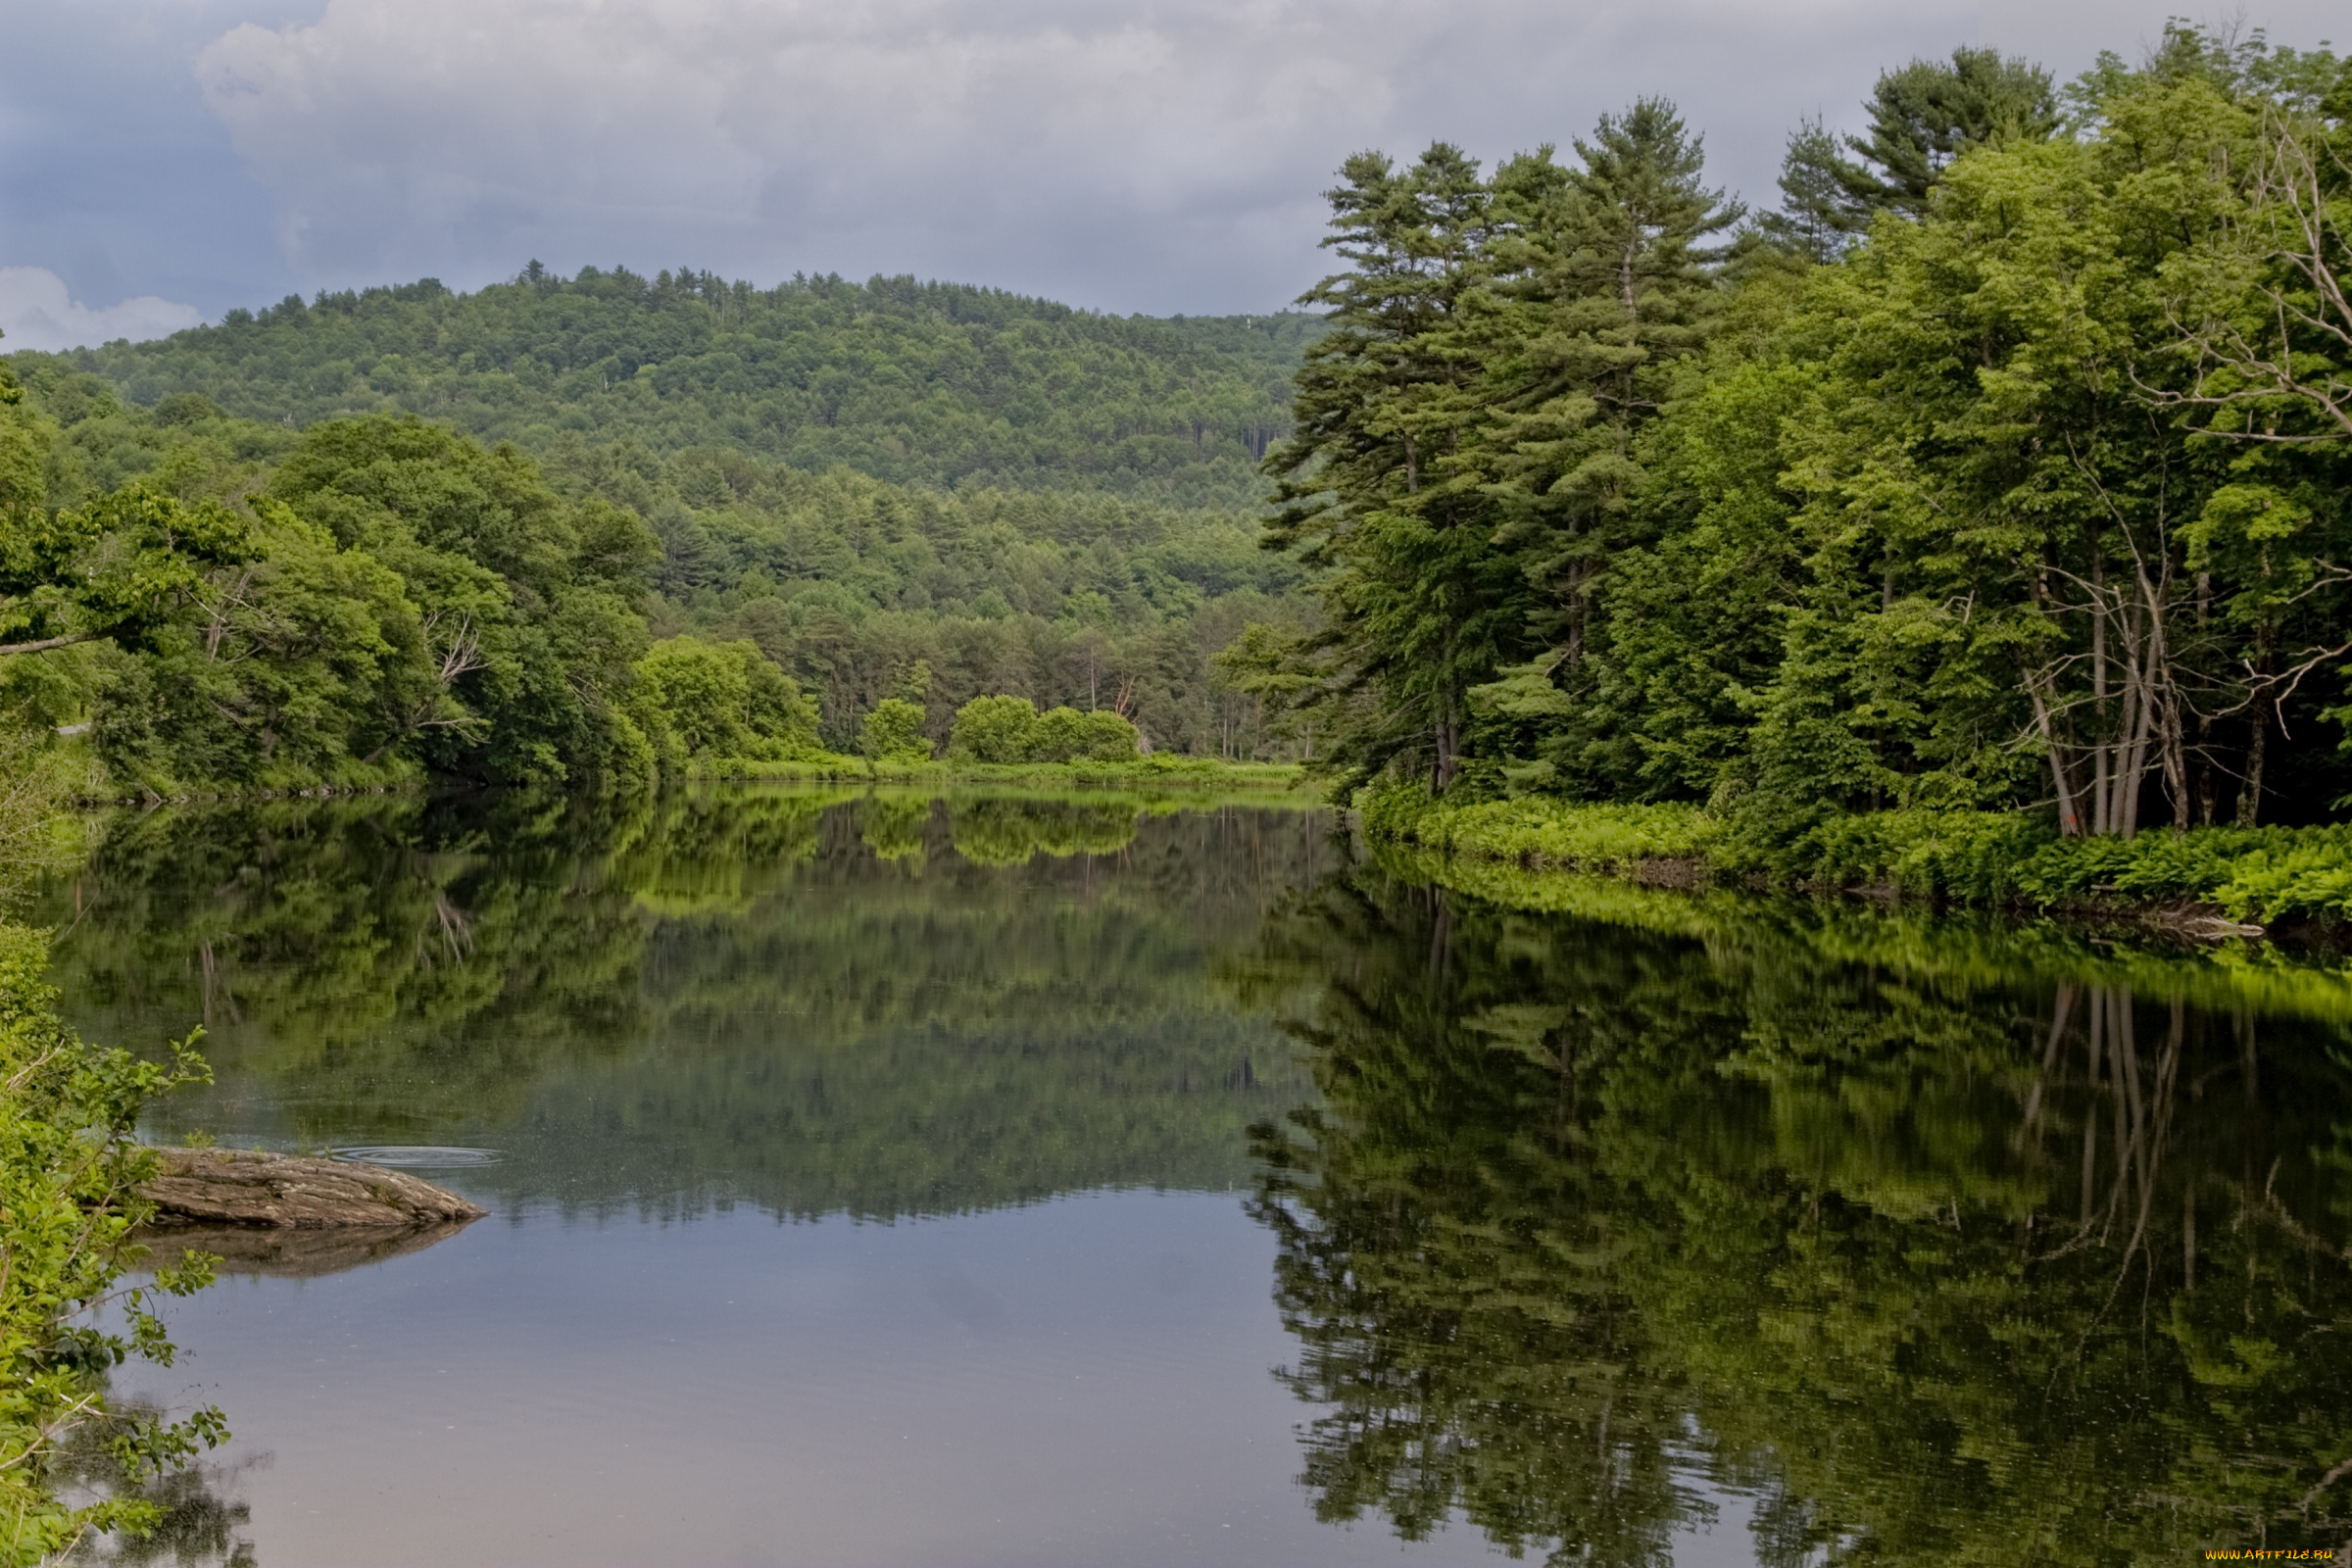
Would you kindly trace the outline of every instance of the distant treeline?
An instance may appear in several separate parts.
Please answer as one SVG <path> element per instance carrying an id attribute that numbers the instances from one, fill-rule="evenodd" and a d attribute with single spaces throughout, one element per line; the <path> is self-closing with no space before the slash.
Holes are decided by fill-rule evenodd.
<path id="1" fill-rule="evenodd" d="M 619 268 L 559 278 L 534 264 L 513 282 L 460 295 L 434 281 L 299 297 L 150 343 L 117 343 L 68 356 L 16 356 L 22 371 L 52 363 L 100 374 L 125 402 L 150 408 L 176 394 L 199 393 L 234 416 L 300 428 L 329 418 L 383 413 L 416 413 L 481 438 L 545 451 L 566 433 L 597 441 L 633 440 L 658 453 L 720 446 L 811 470 L 842 465 L 895 483 L 1101 489 L 1184 505 L 1249 505 L 1261 494 L 1254 464 L 1288 425 L 1289 374 L 1321 321 L 1308 314 L 1164 319 L 1099 315 L 995 290 L 877 276 L 864 284 L 801 276 L 768 290 L 686 269 L 646 278 Z"/>
<path id="2" fill-rule="evenodd" d="M 501 781 L 644 778 L 739 760 L 857 750 L 864 719 L 889 698 L 912 705 L 913 745 L 945 745 L 956 710 L 978 696 L 1004 695 L 1128 718 L 1155 750 L 1242 757 L 1283 754 L 1285 735 L 1254 721 L 1263 707 L 1212 661 L 1249 621 L 1302 625 L 1298 566 L 1255 549 L 1251 524 L 1229 511 L 1183 510 L 1102 494 L 899 486 L 841 469 L 820 475 L 721 448 L 659 454 L 642 443 L 559 439 L 543 462 L 405 415 L 330 419 L 302 430 L 229 416 L 202 393 L 172 393 L 148 410 L 122 400 L 103 379 L 37 357 L 0 394 L 0 699 L 15 723 L 86 738 L 95 794 L 372 786 L 431 771 Z"/>
<path id="3" fill-rule="evenodd" d="M 1185 510 L 1089 492 L 922 488 L 892 485 L 843 468 L 819 475 L 721 449 L 693 449 L 662 458 L 640 446 L 595 448 L 560 443 L 548 460 L 557 485 L 630 508 L 652 521 L 663 548 L 647 612 L 656 634 L 750 639 L 795 676 L 817 702 L 823 736 L 846 749 L 861 715 L 895 694 L 926 705 L 933 740 L 945 741 L 950 713 L 977 695 L 1011 694 L 1082 710 L 1116 709 L 1135 720 L 1154 748 L 1211 755 L 1287 755 L 1288 742 L 1266 732 L 1257 699 L 1237 689 L 1211 661 L 1252 621 L 1303 626 L 1310 612 L 1298 564 L 1259 549 L 1255 520 L 1232 511 Z"/>

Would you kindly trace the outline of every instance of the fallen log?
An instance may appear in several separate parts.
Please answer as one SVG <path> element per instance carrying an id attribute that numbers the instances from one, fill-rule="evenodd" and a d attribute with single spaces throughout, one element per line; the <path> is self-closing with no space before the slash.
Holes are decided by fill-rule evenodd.
<path id="1" fill-rule="evenodd" d="M 366 1227 L 381 1231 L 443 1224 L 479 1218 L 487 1211 L 458 1195 L 411 1175 L 379 1167 L 321 1158 L 220 1149 L 158 1148 L 159 1173 L 140 1190 L 156 1210 L 148 1226 L 158 1230 L 196 1225 L 293 1228 Z"/>

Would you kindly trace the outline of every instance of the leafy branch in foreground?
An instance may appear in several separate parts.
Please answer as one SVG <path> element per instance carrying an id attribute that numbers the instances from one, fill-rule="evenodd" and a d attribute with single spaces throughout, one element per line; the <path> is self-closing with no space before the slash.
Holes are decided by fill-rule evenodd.
<path id="1" fill-rule="evenodd" d="M 151 1411 L 119 1409 L 109 1396 L 107 1376 L 132 1356 L 170 1366 L 173 1349 L 155 1309 L 163 1298 L 186 1295 L 212 1282 L 212 1258 L 194 1252 L 153 1272 L 150 1284 L 122 1288 L 120 1277 L 139 1258 L 131 1234 L 148 1209 L 136 1195 L 154 1160 L 131 1137 L 139 1109 L 148 1097 L 211 1077 L 191 1041 L 174 1045 L 169 1064 L 142 1061 L 125 1051 L 93 1049 L 57 1019 L 55 990 L 45 983 L 46 938 L 22 926 L 0 925 L 0 1565 L 31 1564 L 59 1556 L 91 1532 L 137 1532 L 155 1522 L 155 1504 L 121 1493 L 74 1501 L 58 1494 L 55 1470 L 68 1442 L 97 1436 L 130 1482 L 166 1475 L 228 1435 L 220 1411 L 207 1407 L 174 1422 Z M 101 1326 L 103 1313 L 121 1328 Z"/>

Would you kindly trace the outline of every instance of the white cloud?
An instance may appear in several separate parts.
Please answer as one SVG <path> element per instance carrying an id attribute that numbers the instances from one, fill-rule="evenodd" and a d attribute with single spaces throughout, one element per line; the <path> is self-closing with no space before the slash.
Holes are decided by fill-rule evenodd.
<path id="1" fill-rule="evenodd" d="M 165 336 L 202 323 L 203 316 L 195 307 L 149 295 L 129 299 L 96 310 L 72 300 L 66 283 L 55 273 L 39 267 L 0 267 L 0 352 L 30 349 L 55 352 L 126 338 L 136 341 Z"/>
<path id="2" fill-rule="evenodd" d="M 347 283 L 434 271 L 456 283 L 512 270 L 532 253 L 556 263 L 689 264 L 769 277 L 795 270 L 906 270 L 1018 287 L 1124 309 L 1259 309 L 1312 280 L 1323 189 L 1343 157 L 1369 145 L 1407 154 L 1444 135 L 1489 157 L 1588 131 L 1595 115 L 1644 92 L 1669 92 L 1709 135 L 1719 178 L 1768 194 L 1786 128 L 1801 114 L 1852 104 L 1881 65 L 1974 38 L 1970 0 L 1898 7 L 1857 0 L 331 0 L 316 22 L 273 29 L 247 24 L 211 42 L 195 67 L 207 101 L 276 203 L 279 243 L 305 273 Z"/>

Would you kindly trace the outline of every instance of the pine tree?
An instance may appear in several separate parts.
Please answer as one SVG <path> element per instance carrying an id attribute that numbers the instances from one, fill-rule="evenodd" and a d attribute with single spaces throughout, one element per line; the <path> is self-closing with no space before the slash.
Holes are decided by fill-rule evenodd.
<path id="1" fill-rule="evenodd" d="M 1269 454 L 1266 466 L 1279 482 L 1266 544 L 1330 572 L 1324 633 L 1309 648 L 1317 681 L 1306 702 L 1329 710 L 1335 762 L 1362 777 L 1401 758 L 1423 759 L 1440 788 L 1456 770 L 1467 690 L 1521 651 L 1528 589 L 1514 560 L 1496 546 L 1491 507 L 1472 478 L 1448 468 L 1484 409 L 1480 389 L 1483 347 L 1473 320 L 1489 267 L 1494 193 L 1461 150 L 1439 142 L 1408 170 L 1370 152 L 1350 159 L 1332 192 L 1333 233 L 1323 242 L 1352 265 L 1304 294 L 1300 303 L 1328 310 L 1333 329 L 1308 351 L 1294 393 L 1295 436 Z"/>
<path id="2" fill-rule="evenodd" d="M 1835 260 L 1850 236 L 1866 232 L 1879 212 L 1893 211 L 1915 219 L 1925 213 L 1930 193 L 1949 163 L 1971 147 L 2012 140 L 2045 140 L 2062 124 L 2050 74 L 2019 57 L 2003 58 L 1995 49 L 1956 48 L 1949 63 L 1920 60 L 1881 74 L 1865 107 L 1870 117 L 1868 135 L 1835 138 L 1815 118 L 1791 134 L 1779 182 L 1784 209 L 1761 221 L 1767 235 L 1817 260 Z"/>
<path id="3" fill-rule="evenodd" d="M 1836 137 L 1827 131 L 1819 118 L 1805 119 L 1790 135 L 1778 184 L 1783 198 L 1781 211 L 1759 215 L 1758 226 L 1772 241 L 1816 263 L 1836 262 L 1854 237 L 1857 208 L 1840 177 L 1841 157 Z"/>

